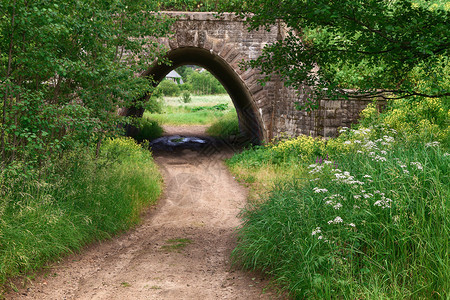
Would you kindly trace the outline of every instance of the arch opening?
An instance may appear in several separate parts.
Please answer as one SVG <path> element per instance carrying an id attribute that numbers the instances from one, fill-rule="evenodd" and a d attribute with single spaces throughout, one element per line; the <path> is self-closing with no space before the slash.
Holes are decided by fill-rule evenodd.
<path id="1" fill-rule="evenodd" d="M 231 99 L 236 110 L 241 131 L 244 134 L 253 142 L 259 142 L 263 140 L 263 132 L 261 128 L 261 121 L 257 118 L 256 109 L 250 93 L 248 89 L 230 65 L 218 56 L 213 54 L 209 51 L 201 48 L 191 47 L 184 47 L 169 51 L 165 58 L 169 59 L 173 64 L 169 65 L 156 63 L 141 75 L 152 77 L 157 85 L 162 81 L 169 72 L 183 65 L 195 65 L 203 67 L 214 75 L 224 87 Z M 139 112 L 129 111 L 128 115 L 142 116 L 143 111 Z"/>

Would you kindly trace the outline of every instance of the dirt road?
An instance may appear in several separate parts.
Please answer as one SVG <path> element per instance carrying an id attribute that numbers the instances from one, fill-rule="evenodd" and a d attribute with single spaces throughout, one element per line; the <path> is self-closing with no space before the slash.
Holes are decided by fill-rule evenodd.
<path id="1" fill-rule="evenodd" d="M 24 289 L 7 297 L 13 299 L 166 299 L 275 299 L 275 295 L 264 291 L 266 283 L 257 275 L 233 269 L 229 264 L 229 255 L 235 244 L 234 230 L 239 225 L 238 212 L 246 203 L 246 190 L 238 184 L 228 172 L 222 161 L 224 156 L 231 155 L 226 151 L 216 151 L 207 155 L 192 150 L 183 150 L 175 153 L 159 153 L 155 158 L 163 173 L 165 182 L 165 192 L 158 205 L 147 213 L 142 224 L 136 228 L 114 239 L 88 247 L 80 254 L 70 256 L 43 273 Z M 204 129 L 200 128 L 194 129 L 200 133 Z"/>

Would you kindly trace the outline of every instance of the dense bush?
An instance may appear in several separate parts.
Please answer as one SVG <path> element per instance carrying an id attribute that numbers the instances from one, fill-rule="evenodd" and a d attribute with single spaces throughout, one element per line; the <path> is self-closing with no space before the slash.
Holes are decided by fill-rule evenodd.
<path id="1" fill-rule="evenodd" d="M 188 74 L 187 79 L 187 83 L 192 86 L 192 92 L 198 94 L 202 95 L 217 94 L 222 94 L 227 93 L 225 89 L 221 84 L 211 73 L 205 71 L 203 72 L 192 72 Z"/>
<path id="2" fill-rule="evenodd" d="M 165 96 L 179 96 L 181 91 L 179 85 L 172 81 L 167 79 L 163 79 L 157 87 L 157 91 L 162 93 Z"/>
<path id="3" fill-rule="evenodd" d="M 161 191 L 161 177 L 150 153 L 129 139 L 108 139 L 103 143 L 98 159 L 91 152 L 81 151 L 66 153 L 58 163 L 48 164 L 39 172 L 25 174 L 8 171 L 0 174 L 0 285 L 4 284 L 8 277 L 24 274 L 29 271 L 36 270 L 52 259 L 79 249 L 91 241 L 104 239 L 137 223 L 143 208 L 156 201 Z"/>

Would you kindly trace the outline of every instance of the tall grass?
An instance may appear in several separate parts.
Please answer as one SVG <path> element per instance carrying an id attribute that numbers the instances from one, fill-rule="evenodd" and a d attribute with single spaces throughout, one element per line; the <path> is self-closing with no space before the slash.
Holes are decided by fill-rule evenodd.
<path id="1" fill-rule="evenodd" d="M 450 288 L 448 280 L 450 273 L 448 251 L 450 215 L 449 210 L 449 155 L 437 146 L 410 144 L 399 141 L 390 141 L 389 137 L 385 139 L 366 140 L 360 147 L 346 153 L 333 155 L 331 160 L 325 159 L 309 166 L 304 179 L 293 179 L 279 183 L 266 200 L 248 209 L 244 214 L 245 225 L 239 230 L 239 243 L 233 254 L 234 259 L 248 268 L 264 270 L 270 274 L 295 297 L 316 299 L 347 298 L 445 298 Z"/>
<path id="2" fill-rule="evenodd" d="M 448 299 L 450 287 L 450 264 L 448 252 L 450 227 L 450 194 L 448 128 L 445 122 L 441 124 L 422 119 L 419 123 L 428 125 L 414 128 L 413 122 L 393 122 L 404 116 L 395 108 L 392 113 L 378 117 L 397 125 L 402 130 L 401 134 L 375 121 L 357 129 L 342 129 L 340 137 L 327 141 L 303 136 L 247 150 L 235 156 L 226 163 L 238 176 L 250 183 L 261 174 L 267 174 L 266 167 L 277 171 L 267 177 L 277 177 L 269 187 L 259 186 L 265 192 L 259 201 L 253 201 L 243 213 L 244 225 L 238 230 L 238 245 L 232 255 L 233 261 L 247 268 L 262 270 L 270 274 L 281 289 L 287 290 L 292 297 L 298 299 Z M 416 137 L 415 130 L 420 130 L 421 142 Z"/>
<path id="3" fill-rule="evenodd" d="M 238 119 L 235 110 L 227 113 L 218 119 L 207 129 L 207 133 L 213 137 L 226 138 L 234 135 L 238 135 L 240 132 Z"/>
<path id="4" fill-rule="evenodd" d="M 57 164 L 50 165 L 35 176 L 14 176 L 14 174 L 2 174 L 0 181 L 2 191 L 0 205 L 0 286 L 4 284 L 9 277 L 25 274 L 41 267 L 50 260 L 79 249 L 91 241 L 104 239 L 115 233 L 125 230 L 139 221 L 140 214 L 144 208 L 157 200 L 161 190 L 161 177 L 150 153 L 142 149 L 130 139 L 114 139 L 105 142 L 97 159 L 88 151 L 73 152 L 68 154 Z"/>

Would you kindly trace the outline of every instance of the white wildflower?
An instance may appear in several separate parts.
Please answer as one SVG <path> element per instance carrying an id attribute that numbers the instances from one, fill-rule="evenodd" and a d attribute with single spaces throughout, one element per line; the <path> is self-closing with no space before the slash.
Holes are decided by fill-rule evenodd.
<path id="1" fill-rule="evenodd" d="M 355 227 L 357 226 L 353 223 L 349 223 L 348 226 Z"/>
<path id="2" fill-rule="evenodd" d="M 425 145 L 427 147 L 432 147 L 439 146 L 440 143 L 437 141 L 433 141 L 435 142 L 430 142 Z"/>
<path id="3" fill-rule="evenodd" d="M 311 235 L 313 236 L 319 233 L 321 233 L 321 228 L 320 227 L 316 227 L 316 229 L 312 231 L 312 234 Z"/>
<path id="4" fill-rule="evenodd" d="M 391 142 L 389 143 L 394 142 L 395 138 L 394 140 L 394 137 L 390 136 L 385 136 L 387 135 L 383 136 L 383 139 L 387 142 Z"/>
<path id="5" fill-rule="evenodd" d="M 316 187 L 312 189 L 315 191 L 313 192 L 318 193 L 323 193 L 328 192 L 328 190 L 324 188 L 322 189 L 321 189 L 317 187 Z"/>
<path id="6" fill-rule="evenodd" d="M 350 140 L 348 140 L 344 142 L 344 144 L 349 145 L 352 143 Z"/>
<path id="7" fill-rule="evenodd" d="M 339 210 L 342 206 L 342 204 L 341 203 L 337 203 L 332 207 L 336 210 Z"/>
<path id="8" fill-rule="evenodd" d="M 335 224 L 342 223 L 343 221 L 341 217 L 337 216 L 334 220 L 331 220 L 326 223 L 330 224 Z"/>
<path id="9" fill-rule="evenodd" d="M 410 164 L 415 166 L 418 168 L 416 169 L 423 170 L 423 167 L 421 163 L 419 162 L 411 162 Z"/>

